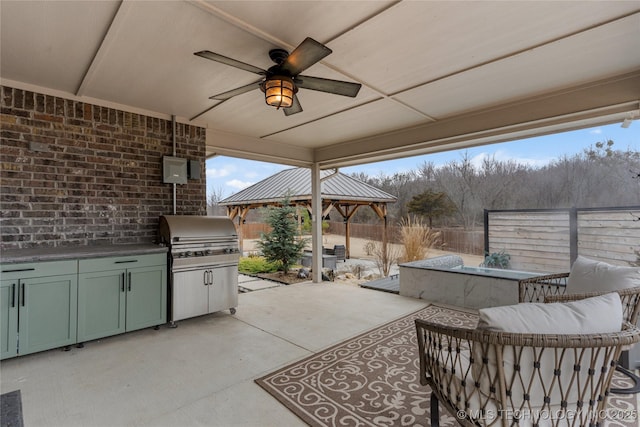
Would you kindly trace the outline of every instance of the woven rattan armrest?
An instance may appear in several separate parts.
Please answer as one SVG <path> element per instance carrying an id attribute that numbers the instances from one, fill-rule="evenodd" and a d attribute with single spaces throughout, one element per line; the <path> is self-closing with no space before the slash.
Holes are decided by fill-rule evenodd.
<path id="1" fill-rule="evenodd" d="M 523 279 L 518 282 L 519 288 L 519 302 L 544 302 L 545 297 L 553 295 L 562 295 L 565 293 L 566 289 L 567 280 L 569 276 L 569 272 L 537 276 L 527 279 Z"/>

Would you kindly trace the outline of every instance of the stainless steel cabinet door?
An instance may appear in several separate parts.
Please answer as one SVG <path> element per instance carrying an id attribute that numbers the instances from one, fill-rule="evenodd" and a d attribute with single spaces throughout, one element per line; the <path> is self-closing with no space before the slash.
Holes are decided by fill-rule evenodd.
<path id="1" fill-rule="evenodd" d="M 209 313 L 208 302 L 209 287 L 207 284 L 210 270 L 193 270 L 187 271 L 177 272 L 173 274 L 172 294 L 172 305 L 173 311 L 171 320 L 175 321 Z"/>
<path id="2" fill-rule="evenodd" d="M 209 312 L 219 311 L 237 307 L 238 303 L 238 271 L 237 266 L 230 266 L 226 267 L 212 268 L 213 276 L 213 281 L 209 288 Z"/>

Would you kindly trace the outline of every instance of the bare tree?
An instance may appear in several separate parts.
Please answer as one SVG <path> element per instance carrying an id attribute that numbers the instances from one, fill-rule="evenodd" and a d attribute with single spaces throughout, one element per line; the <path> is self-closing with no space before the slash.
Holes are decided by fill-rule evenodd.
<path id="1" fill-rule="evenodd" d="M 612 140 L 600 142 L 578 154 L 562 157 L 542 167 L 536 168 L 513 161 L 499 161 L 494 156 L 485 158 L 479 166 L 475 165 L 466 151 L 459 160 L 437 167 L 431 162 L 423 162 L 414 171 L 369 177 L 364 174 L 356 174 L 357 178 L 397 196 L 399 202 L 389 205 L 388 217 L 392 221 L 398 221 L 407 214 L 406 209 L 407 203 L 414 197 L 426 191 L 445 192 L 458 209 L 455 221 L 466 228 L 471 228 L 481 223 L 484 209 L 566 208 L 571 207 L 625 206 L 640 205 L 640 188 L 638 184 L 640 167 L 640 151 L 616 150 Z M 356 216 L 359 222 L 375 223 L 378 219 L 370 209 L 361 209 Z"/>
<path id="2" fill-rule="evenodd" d="M 221 186 L 217 188 L 210 191 L 207 195 L 207 215 L 224 215 L 226 211 L 225 211 L 224 207 L 219 205 L 219 202 L 224 199 L 224 192 Z"/>
<path id="3" fill-rule="evenodd" d="M 460 161 L 452 161 L 437 171 L 437 181 L 439 185 L 449 196 L 452 202 L 456 205 L 459 218 L 461 223 L 465 229 L 472 228 L 482 216 L 482 203 L 479 199 L 478 188 L 478 177 L 477 172 L 467 152 L 465 152 Z"/>

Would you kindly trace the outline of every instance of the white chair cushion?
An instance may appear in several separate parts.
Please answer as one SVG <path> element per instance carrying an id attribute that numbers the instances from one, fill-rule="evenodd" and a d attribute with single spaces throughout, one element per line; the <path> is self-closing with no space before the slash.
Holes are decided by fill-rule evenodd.
<path id="1" fill-rule="evenodd" d="M 632 267 L 616 266 L 604 262 L 589 259 L 582 256 L 578 256 L 571 269 L 568 279 L 566 293 L 569 294 L 574 294 L 590 292 L 603 292 L 620 290 L 640 286 L 640 267 Z"/>
<path id="2" fill-rule="evenodd" d="M 482 329 L 503 332 L 551 334 L 586 334 L 620 332 L 623 322 L 621 301 L 618 293 L 610 293 L 604 295 L 566 303 L 523 303 L 515 305 L 479 309 L 479 318 L 478 329 Z"/>

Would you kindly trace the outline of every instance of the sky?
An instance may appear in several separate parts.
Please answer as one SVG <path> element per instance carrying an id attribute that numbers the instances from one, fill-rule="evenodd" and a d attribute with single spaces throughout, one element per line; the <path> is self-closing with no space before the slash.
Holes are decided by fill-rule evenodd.
<path id="1" fill-rule="evenodd" d="M 519 140 L 439 153 L 429 154 L 399 159 L 340 168 L 340 172 L 347 174 L 363 172 L 370 176 L 391 175 L 417 169 L 423 162 L 432 162 L 437 166 L 446 164 L 452 161 L 459 161 L 466 152 L 475 164 L 480 165 L 484 158 L 494 156 L 496 160 L 512 160 L 535 167 L 540 167 L 564 156 L 572 156 L 579 153 L 601 141 L 614 140 L 614 149 L 640 151 L 640 120 L 635 120 L 628 129 L 622 128 L 619 123 L 557 134 Z M 207 194 L 215 193 L 225 198 L 284 169 L 291 168 L 291 166 L 220 156 L 206 160 Z"/>

